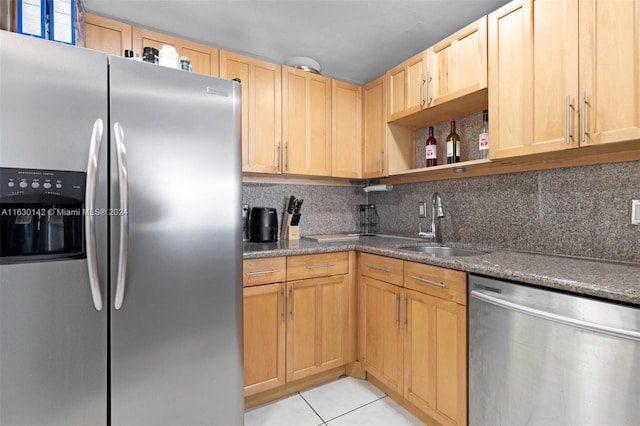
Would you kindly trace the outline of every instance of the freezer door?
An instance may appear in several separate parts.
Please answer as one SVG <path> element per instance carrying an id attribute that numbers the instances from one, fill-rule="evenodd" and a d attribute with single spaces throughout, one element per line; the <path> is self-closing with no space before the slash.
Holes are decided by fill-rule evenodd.
<path id="1" fill-rule="evenodd" d="M 241 320 L 241 249 L 240 87 L 237 83 L 188 72 L 113 57 L 110 68 L 110 106 L 112 138 L 111 197 L 112 296 L 111 311 L 111 425 L 243 425 L 243 396 Z"/>
<path id="2" fill-rule="evenodd" d="M 7 264 L 0 262 L 0 422 L 1 426 L 18 425 L 107 425 L 107 309 L 96 310 L 90 289 L 87 258 L 50 260 Z M 105 125 L 101 141 L 102 153 L 97 176 L 104 185 L 96 187 L 96 207 L 107 210 L 106 182 L 107 56 L 93 51 L 0 31 L 0 166 L 27 169 L 61 170 L 86 172 L 94 124 L 100 119 Z M 106 238 L 107 216 L 95 217 L 100 299 L 106 298 L 107 253 Z"/>

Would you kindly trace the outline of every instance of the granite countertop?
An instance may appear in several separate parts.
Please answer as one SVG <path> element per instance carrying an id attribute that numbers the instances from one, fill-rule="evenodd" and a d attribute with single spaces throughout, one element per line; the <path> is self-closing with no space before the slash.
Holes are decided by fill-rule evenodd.
<path id="1" fill-rule="evenodd" d="M 283 241 L 275 243 L 243 243 L 244 259 L 337 252 L 354 250 L 480 274 L 591 296 L 632 304 L 640 306 L 640 264 L 611 262 L 601 260 L 515 251 L 485 247 L 474 247 L 458 244 L 446 244 L 450 246 L 486 250 L 490 253 L 475 256 L 453 257 L 440 257 L 422 253 L 404 250 L 398 247 L 413 245 L 438 245 L 428 243 L 423 240 L 388 236 L 362 237 L 355 241 L 317 242 L 303 238 L 298 241 Z"/>

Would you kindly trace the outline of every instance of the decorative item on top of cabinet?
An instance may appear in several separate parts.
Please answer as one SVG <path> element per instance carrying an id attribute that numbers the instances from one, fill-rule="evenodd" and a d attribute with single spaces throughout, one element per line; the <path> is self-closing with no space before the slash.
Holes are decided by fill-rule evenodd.
<path id="1" fill-rule="evenodd" d="M 86 47 L 114 55 L 123 56 L 125 50 L 131 50 L 132 46 L 132 29 L 131 25 L 96 15 L 87 13 L 85 27 Z"/>
<path id="2" fill-rule="evenodd" d="M 253 58 L 222 50 L 220 50 L 220 77 L 228 79 L 240 78 L 242 85 L 242 172 L 252 172 L 277 174 L 281 172 L 282 149 L 281 66 Z"/>
<path id="3" fill-rule="evenodd" d="M 284 164 L 283 173 L 306 175 L 331 176 L 331 79 L 323 76 L 282 65 L 282 92 L 284 156 Z"/>
<path id="4" fill-rule="evenodd" d="M 174 46 L 177 51 L 179 56 L 184 56 L 189 57 L 193 72 L 204 74 L 216 77 L 219 75 L 219 49 L 214 47 L 169 35 L 146 29 L 134 26 L 132 29 L 132 44 L 133 50 L 137 55 L 142 56 L 143 48 L 148 46 L 160 50 L 164 44 Z"/>
<path id="5" fill-rule="evenodd" d="M 489 15 L 490 49 L 492 53 L 489 66 L 489 107 L 491 111 L 490 144 L 490 159 L 507 158 L 555 151 L 591 145 L 640 140 L 640 31 L 640 0 L 605 1 L 601 0 L 520 0 L 511 2 Z"/>
<path id="6" fill-rule="evenodd" d="M 332 177 L 359 178 L 361 174 L 362 149 L 362 133 L 361 118 L 362 104 L 361 99 L 362 87 L 332 79 L 332 121 L 332 136 L 331 141 L 332 163 Z"/>

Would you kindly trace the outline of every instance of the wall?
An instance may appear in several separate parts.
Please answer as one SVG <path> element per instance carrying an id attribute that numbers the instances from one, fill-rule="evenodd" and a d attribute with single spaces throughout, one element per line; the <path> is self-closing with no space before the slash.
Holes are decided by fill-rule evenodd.
<path id="1" fill-rule="evenodd" d="M 285 204 L 291 194 L 304 199 L 301 226 L 301 235 L 358 232 L 358 205 L 369 201 L 376 204 L 380 219 L 378 233 L 413 237 L 417 237 L 419 221 L 427 230 L 430 223 L 430 202 L 433 191 L 441 192 L 445 216 L 440 221 L 443 241 L 520 250 L 636 262 L 640 263 L 640 226 L 630 225 L 630 199 L 640 199 L 640 162 L 624 163 L 431 182 L 395 186 L 393 192 L 365 194 L 360 188 L 346 187 L 269 184 L 243 184 L 243 202 L 255 206 L 276 207 L 280 222 Z M 428 215 L 426 219 L 418 219 L 418 205 L 420 201 L 429 201 Z"/>
<path id="2" fill-rule="evenodd" d="M 243 197 L 243 203 L 255 207 L 273 207 L 277 209 L 279 221 L 281 225 L 284 210 L 291 195 L 304 200 L 301 211 L 300 234 L 305 235 L 345 233 L 358 232 L 358 205 L 367 202 L 367 195 L 359 188 L 353 187 L 302 185 L 245 183 L 242 187 Z"/>
<path id="3" fill-rule="evenodd" d="M 430 202 L 432 193 L 437 190 L 442 196 L 445 217 L 440 220 L 443 241 L 464 243 L 529 251 L 599 258 L 622 261 L 640 262 L 640 226 L 630 224 L 631 199 L 640 199 L 640 161 L 603 165 L 421 183 L 396 186 L 391 193 L 374 193 L 370 201 L 376 203 L 380 218 L 380 233 L 417 237 L 419 221 L 427 231 L 430 224 Z M 418 205 L 419 201 L 428 201 L 428 218 L 418 219 Z"/>

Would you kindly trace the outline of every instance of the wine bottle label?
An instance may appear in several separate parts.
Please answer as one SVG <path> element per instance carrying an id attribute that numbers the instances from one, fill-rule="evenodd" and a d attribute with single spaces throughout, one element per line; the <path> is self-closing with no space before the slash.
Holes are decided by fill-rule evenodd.
<path id="1" fill-rule="evenodd" d="M 461 144 L 459 140 L 457 144 L 456 142 L 456 157 L 460 158 L 460 148 Z"/>
<path id="2" fill-rule="evenodd" d="M 454 146 L 453 142 L 449 141 L 448 141 L 446 145 L 447 157 L 453 157 L 454 155 Z"/>
<path id="3" fill-rule="evenodd" d="M 487 150 L 489 147 L 488 133 L 481 133 L 479 136 L 479 150 Z"/>
<path id="4" fill-rule="evenodd" d="M 434 145 L 426 145 L 426 159 L 437 159 L 437 155 L 436 146 Z"/>

